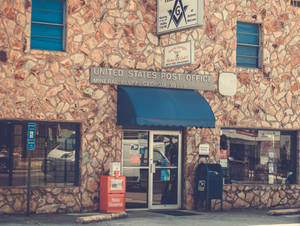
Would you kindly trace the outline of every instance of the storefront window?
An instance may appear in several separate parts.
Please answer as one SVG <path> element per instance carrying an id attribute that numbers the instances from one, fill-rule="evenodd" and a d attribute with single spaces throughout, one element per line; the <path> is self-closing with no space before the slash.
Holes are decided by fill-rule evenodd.
<path id="1" fill-rule="evenodd" d="M 0 186 L 26 186 L 28 179 L 28 171 L 30 175 L 30 186 L 67 185 L 77 185 L 79 172 L 78 165 L 80 141 L 79 129 L 80 125 L 77 123 L 60 123 L 36 122 L 35 135 L 35 146 L 34 150 L 28 150 L 27 143 L 27 133 L 28 122 L 20 121 L 0 121 Z"/>
<path id="2" fill-rule="evenodd" d="M 290 184 L 295 183 L 296 175 L 296 133 L 291 131 L 278 131 L 268 130 L 246 129 L 222 129 L 220 143 L 220 162 L 225 170 L 225 183 L 253 183 L 276 184 Z"/>

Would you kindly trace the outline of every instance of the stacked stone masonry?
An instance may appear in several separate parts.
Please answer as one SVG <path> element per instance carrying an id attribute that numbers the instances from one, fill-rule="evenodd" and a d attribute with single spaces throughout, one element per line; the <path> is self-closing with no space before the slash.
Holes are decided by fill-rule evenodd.
<path id="1" fill-rule="evenodd" d="M 216 129 L 186 128 L 184 151 L 184 172 L 183 207 L 187 209 L 194 209 L 193 196 L 194 172 L 198 162 L 219 162 L 219 136 L 221 127 L 265 128 L 270 129 L 300 129 L 300 34 L 300 8 L 291 6 L 289 0 L 224 0 L 204 1 L 204 21 L 203 26 L 163 35 L 159 38 L 156 33 L 156 0 L 67 0 L 66 52 L 34 50 L 30 48 L 31 0 L 2 0 L 0 14 L 0 119 L 38 120 L 45 121 L 72 121 L 81 122 L 80 186 L 68 188 L 32 188 L 31 212 L 37 213 L 54 212 L 84 212 L 97 210 L 99 200 L 99 176 L 108 173 L 110 161 L 121 161 L 121 150 L 122 128 L 116 125 L 117 86 L 89 84 L 89 67 L 100 66 L 186 73 L 208 74 L 214 77 L 215 85 L 214 91 L 198 91 L 209 103 L 215 115 L 216 121 Z M 231 185 L 224 187 L 224 208 L 300 207 L 299 186 L 253 186 Z M 263 56 L 261 69 L 248 69 L 236 67 L 236 27 L 237 21 L 262 24 Z M 195 40 L 195 64 L 182 67 L 163 69 L 163 48 L 168 45 L 189 40 Z M 20 213 L 26 210 L 26 189 L 18 188 L 0 188 L 0 213 Z M 233 96 L 222 96 L 218 91 L 218 76 L 220 72 L 235 72 L 238 78 L 237 93 Z M 209 159 L 199 159 L 197 148 L 199 144 L 211 142 Z M 218 209 L 217 202 L 214 208 Z"/>

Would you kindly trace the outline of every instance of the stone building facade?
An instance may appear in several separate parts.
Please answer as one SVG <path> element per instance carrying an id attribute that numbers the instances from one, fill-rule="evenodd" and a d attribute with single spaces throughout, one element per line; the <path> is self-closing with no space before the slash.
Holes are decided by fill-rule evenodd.
<path id="1" fill-rule="evenodd" d="M 55 212 L 85 212 L 98 210 L 99 202 L 99 179 L 101 175 L 107 175 L 111 161 L 122 161 L 122 126 L 117 126 L 117 85 L 90 84 L 90 66 L 186 73 L 208 74 L 214 77 L 214 91 L 198 91 L 207 101 L 211 107 L 216 119 L 215 128 L 200 128 L 190 127 L 184 128 L 183 147 L 183 185 L 181 206 L 185 209 L 195 209 L 194 196 L 194 174 L 196 166 L 201 162 L 218 163 L 220 159 L 220 142 L 221 128 L 252 128 L 275 129 L 300 131 L 300 91 L 300 7 L 291 6 L 289 0 L 248 0 L 204 1 L 204 18 L 202 26 L 188 29 L 158 36 L 156 30 L 156 0 L 66 0 L 66 50 L 62 52 L 30 49 L 31 14 L 31 0 L 4 0 L 1 5 L 0 20 L 0 120 L 76 122 L 80 124 L 81 141 L 79 162 L 80 174 L 79 186 L 63 187 L 33 187 L 30 203 L 30 212 L 36 213 Z M 297 131 L 297 179 L 298 185 L 260 185 L 236 184 L 224 185 L 223 202 L 223 209 L 242 208 L 269 208 L 300 207 L 300 166 L 300 135 Z M 236 66 L 236 27 L 237 21 L 262 24 L 263 41 L 262 68 L 242 68 Z M 163 49 L 168 45 L 187 41 L 194 40 L 195 63 L 190 65 L 165 69 L 163 65 Z M 26 209 L 27 190 L 23 187 L 0 187 L 0 213 L 23 213 Z M 218 90 L 218 77 L 220 72 L 230 72 L 237 75 L 237 90 L 235 96 L 222 96 Z M 202 143 L 210 143 L 209 158 L 200 158 L 196 148 Z M 215 209 L 221 208 L 217 201 L 212 204 Z"/>

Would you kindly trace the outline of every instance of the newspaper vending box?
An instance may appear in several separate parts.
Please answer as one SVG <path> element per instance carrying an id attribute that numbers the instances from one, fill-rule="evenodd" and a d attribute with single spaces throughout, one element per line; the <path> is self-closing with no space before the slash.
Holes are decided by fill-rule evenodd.
<path id="1" fill-rule="evenodd" d="M 101 176 L 100 179 L 100 212 L 111 213 L 121 212 L 125 212 L 125 208 L 126 186 L 126 177 L 124 176 Z"/>

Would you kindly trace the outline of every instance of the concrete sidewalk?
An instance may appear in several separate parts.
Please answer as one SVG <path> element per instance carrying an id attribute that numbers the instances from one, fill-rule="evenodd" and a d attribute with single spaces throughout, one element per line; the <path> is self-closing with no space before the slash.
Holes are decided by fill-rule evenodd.
<path id="1" fill-rule="evenodd" d="M 287 215 L 296 214 L 300 214 L 300 208 L 295 208 L 291 209 L 278 209 L 270 210 L 266 213 L 269 215 L 277 215 L 275 216 L 282 215 Z"/>
<path id="2" fill-rule="evenodd" d="M 178 225 L 186 225 L 205 226 L 209 225 L 236 226 L 268 226 L 272 225 L 281 226 L 300 226 L 300 214 L 274 216 L 268 215 L 268 210 L 246 209 L 235 210 L 214 212 L 204 212 L 181 210 L 181 212 L 189 215 L 176 216 L 167 214 L 163 211 L 148 211 L 150 210 L 128 211 L 125 213 L 110 214 L 94 213 L 81 213 L 59 214 L 46 214 L 25 216 L 23 215 L 0 215 L 0 225 L 10 226 L 31 225 L 43 225 L 47 226 L 54 225 L 68 226 L 71 225 L 79 225 L 86 224 L 90 226 L 102 225 L 107 226 L 144 226 L 167 225 L 171 226 Z"/>
<path id="3" fill-rule="evenodd" d="M 128 214 L 126 212 L 122 212 L 120 213 L 100 213 L 88 216 L 83 216 L 76 218 L 75 222 L 77 223 L 81 223 L 85 224 L 86 223 L 97 222 L 106 221 L 110 220 L 123 218 L 128 217 Z"/>
<path id="4" fill-rule="evenodd" d="M 261 216 L 266 214 L 267 215 L 273 216 L 292 215 L 300 214 L 300 208 L 295 208 L 291 209 L 285 209 L 263 210 L 235 210 L 223 212 L 202 212 L 194 211 L 180 210 L 180 212 L 199 216 L 202 215 L 214 215 L 219 213 L 219 215 L 226 213 L 226 214 L 228 218 L 231 214 L 236 216 L 239 215 L 241 216 L 243 212 L 249 213 L 248 212 L 248 211 L 255 215 L 255 216 L 259 215 Z M 108 221 L 109 220 L 124 218 L 128 217 L 128 213 L 124 212 L 122 213 L 113 213 L 109 214 L 102 213 L 98 213 L 88 216 L 83 216 L 76 218 L 76 223 L 83 223 L 81 224 L 96 222 Z M 145 218 L 149 217 L 151 218 L 155 216 L 151 216 L 147 215 L 150 213 L 159 214 L 164 214 L 165 210 L 160 210 L 152 211 L 148 210 L 150 211 L 137 211 L 129 212 L 129 215 L 134 218 L 135 217 L 141 216 Z M 300 218 L 299 220 L 299 226 L 300 226 Z"/>

